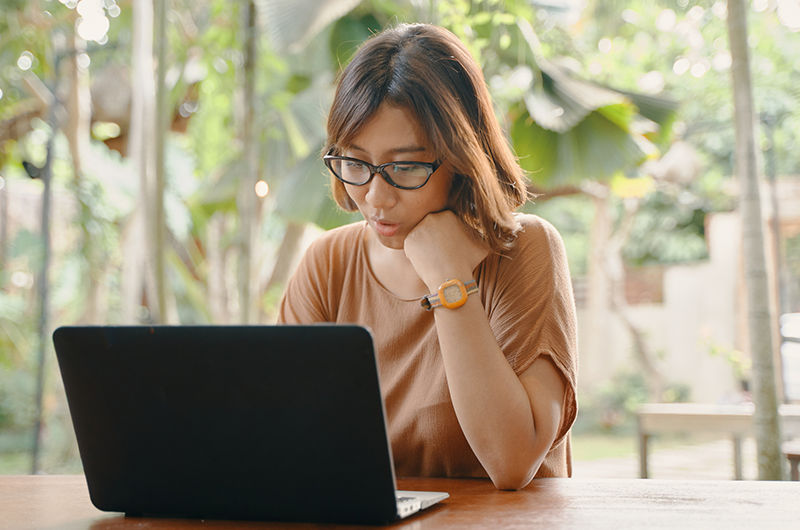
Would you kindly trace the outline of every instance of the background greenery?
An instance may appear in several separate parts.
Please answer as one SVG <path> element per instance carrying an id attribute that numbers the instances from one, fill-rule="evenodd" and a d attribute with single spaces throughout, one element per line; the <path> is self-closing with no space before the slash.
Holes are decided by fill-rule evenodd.
<path id="1" fill-rule="evenodd" d="M 167 282 L 174 323 L 234 322 L 238 320 L 236 263 L 241 260 L 240 184 L 246 176 L 244 126 L 250 118 L 257 145 L 257 177 L 269 185 L 270 193 L 258 203 L 256 224 L 259 250 L 251 259 L 256 270 L 253 292 L 259 322 L 270 322 L 285 279 L 274 265 L 291 259 L 290 236 L 310 223 L 326 229 L 354 218 L 337 210 L 329 198 L 319 152 L 324 141 L 324 119 L 338 71 L 365 38 L 384 27 L 408 20 L 443 24 L 463 39 L 481 63 L 500 118 L 540 198 L 524 208 L 552 221 L 564 236 L 574 278 L 587 275 L 590 227 L 596 213 L 592 184 L 608 189 L 613 221 L 618 227 L 632 200 L 637 206 L 622 252 L 628 266 L 639 266 L 705 259 L 705 215 L 734 207 L 731 180 L 734 140 L 724 2 L 707 0 L 540 2 L 533 0 L 372 0 L 317 3 L 256 1 L 258 50 L 253 67 L 255 106 L 244 106 L 246 1 L 167 1 L 167 82 L 172 121 L 165 143 L 166 168 Z M 27 472 L 34 423 L 38 333 L 37 276 L 44 255 L 37 211 L 42 182 L 29 177 L 45 164 L 48 138 L 53 137 L 56 240 L 50 276 L 50 325 L 127 322 L 122 275 L 130 222 L 142 199 L 135 169 L 124 155 L 126 126 L 96 115 L 91 130 L 90 163 L 76 173 L 67 139 L 37 106 L 26 79 L 35 76 L 64 100 L 59 61 L 75 31 L 82 2 L 1 0 L 0 9 L 0 194 L 26 199 L 27 216 L 11 219 L 12 204 L 1 209 L 0 270 L 0 472 Z M 784 14 L 775 0 L 758 0 L 751 3 L 750 23 L 754 88 L 766 170 L 783 177 L 800 175 L 800 23 Z M 86 54 L 95 104 L 101 96 L 122 99 L 129 93 L 133 32 L 132 3 L 128 0 L 106 0 L 96 4 L 109 24 L 106 35 L 88 43 Z M 52 356 L 48 349 L 45 394 L 42 469 L 51 472 L 79 470 L 67 412 Z M 629 373 L 582 400 L 581 430 L 625 427 L 635 404 L 647 398 L 646 383 Z M 651 164 L 678 142 L 690 144 L 699 158 L 693 174 L 686 180 L 662 178 Z M 578 81 L 588 95 L 548 126 L 537 110 L 563 97 L 553 88 Z M 800 236 L 787 241 L 785 251 L 795 285 L 800 274 Z M 150 322 L 153 299 L 137 299 L 136 322 Z M 679 385 L 671 387 L 675 400 L 684 396 Z"/>

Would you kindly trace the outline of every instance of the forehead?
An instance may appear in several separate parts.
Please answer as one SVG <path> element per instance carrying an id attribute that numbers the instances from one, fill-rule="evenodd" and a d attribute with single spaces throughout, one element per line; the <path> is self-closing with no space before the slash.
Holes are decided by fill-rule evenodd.
<path id="1" fill-rule="evenodd" d="M 432 147 L 423 129 L 411 111 L 403 107 L 383 103 L 364 123 L 353 137 L 349 147 L 375 157 L 399 151 L 415 151 L 419 152 L 432 151 Z"/>

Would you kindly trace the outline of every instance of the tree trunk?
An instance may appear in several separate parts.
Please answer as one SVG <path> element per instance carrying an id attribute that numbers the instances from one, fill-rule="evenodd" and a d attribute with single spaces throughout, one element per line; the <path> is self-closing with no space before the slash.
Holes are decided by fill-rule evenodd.
<path id="1" fill-rule="evenodd" d="M 44 397 L 47 351 L 50 341 L 49 318 L 49 269 L 51 257 L 51 232 L 50 227 L 52 192 L 52 171 L 55 137 L 59 129 L 59 108 L 61 104 L 58 98 L 61 69 L 61 64 L 66 52 L 58 46 L 54 46 L 55 58 L 53 71 L 54 77 L 51 91 L 50 106 L 48 110 L 48 124 L 51 132 L 46 144 L 46 160 L 40 176 L 43 183 L 43 190 L 41 212 L 41 263 L 36 283 L 38 296 L 37 363 L 35 395 L 35 419 L 33 435 L 31 473 L 36 474 L 40 471 L 42 448 L 43 430 L 45 422 Z"/>
<path id="2" fill-rule="evenodd" d="M 67 114 L 64 132 L 68 142 L 74 173 L 74 186 L 79 208 L 79 225 L 81 229 L 81 240 L 79 244 L 86 264 L 85 285 L 83 290 L 86 294 L 84 310 L 79 322 L 90 324 L 98 322 L 101 289 L 102 263 L 98 256 L 98 247 L 88 230 L 87 222 L 91 215 L 91 211 L 81 190 L 85 167 L 89 152 L 91 112 L 91 100 L 88 71 L 79 65 L 78 54 L 85 52 L 85 42 L 73 32 L 72 41 L 74 51 L 67 59 L 69 82 L 68 98 L 66 102 Z"/>
<path id="3" fill-rule="evenodd" d="M 140 323 L 143 319 L 141 313 L 143 303 L 142 298 L 145 291 L 145 260 L 143 254 L 145 238 L 144 228 L 143 209 L 141 202 L 134 207 L 130 216 L 124 221 L 120 232 L 122 261 L 121 266 L 121 323 L 129 325 Z"/>
<path id="4" fill-rule="evenodd" d="M 40 470 L 41 453 L 44 419 L 44 399 L 46 352 L 49 341 L 49 269 L 51 253 L 50 243 L 51 237 L 50 229 L 51 203 L 52 192 L 51 187 L 52 165 L 54 137 L 56 133 L 56 126 L 55 111 L 51 110 L 52 117 L 50 121 L 52 128 L 51 136 L 47 143 L 47 157 L 41 176 L 44 187 L 42 200 L 41 221 L 42 252 L 41 257 L 41 265 L 37 279 L 39 312 L 38 327 L 38 350 L 35 397 L 36 407 L 31 474 L 37 474 Z M 54 101 L 54 107 L 58 104 Z"/>
<path id="5" fill-rule="evenodd" d="M 611 342 L 610 317 L 610 286 L 605 270 L 605 248 L 611 236 L 612 229 L 609 208 L 608 188 L 599 184 L 586 191 L 591 198 L 595 209 L 590 234 L 586 297 L 585 339 L 581 344 L 582 361 L 584 368 L 589 374 L 602 373 L 609 360 L 608 346 Z"/>
<path id="6" fill-rule="evenodd" d="M 613 314 L 618 317 L 630 336 L 632 352 L 646 382 L 650 401 L 661 401 L 666 384 L 665 379 L 658 367 L 656 357 L 648 344 L 644 332 L 634 323 L 625 295 L 625 272 L 622 249 L 629 236 L 639 203 L 626 203 L 625 211 L 618 227 L 615 231 L 611 217 L 610 192 L 608 186 L 595 182 L 583 184 L 582 190 L 594 200 L 595 212 L 591 230 L 589 246 L 590 250 L 587 295 L 587 340 L 583 342 L 582 351 L 589 358 L 586 363 L 588 371 L 602 371 L 602 367 L 608 363 L 607 345 L 612 343 L 611 327 L 614 321 L 609 317 Z"/>
<path id="7" fill-rule="evenodd" d="M 8 187 L 8 182 L 4 177 L 0 176 L 0 270 L 5 270 L 6 264 L 5 264 L 8 245 L 8 225 L 9 221 L 8 208 L 8 196 L 9 192 Z"/>
<path id="8" fill-rule="evenodd" d="M 210 316 L 212 324 L 230 324 L 230 313 L 228 309 L 228 295 L 225 280 L 227 273 L 226 253 L 223 244 L 228 217 L 224 213 L 218 212 L 213 215 L 207 224 L 206 248 L 207 252 L 207 278 L 206 282 Z"/>
<path id="9" fill-rule="evenodd" d="M 257 210 L 257 197 L 255 193 L 255 185 L 258 179 L 259 160 L 257 147 L 258 139 L 255 116 L 256 103 L 255 92 L 255 70 L 257 62 L 257 52 L 256 9 L 253 1 L 249 0 L 246 4 L 245 20 L 244 83 L 243 112 L 241 113 L 243 122 L 242 128 L 245 164 L 245 172 L 240 183 L 237 202 L 239 217 L 239 243 L 240 247 L 238 285 L 240 320 L 243 324 L 253 323 L 256 315 L 255 304 L 257 297 L 253 296 L 254 287 L 257 283 L 253 265 L 256 254 Z"/>
<path id="10" fill-rule="evenodd" d="M 153 223 L 155 216 L 152 200 L 155 176 L 154 144 L 155 124 L 155 88 L 153 54 L 153 9 L 152 0 L 133 0 L 133 19 L 132 98 L 128 153 L 132 164 L 139 176 L 139 201 L 131 216 L 130 223 L 142 223 L 141 227 L 126 227 L 127 234 L 135 239 L 129 240 L 123 262 L 123 292 L 126 298 L 123 302 L 123 318 L 128 321 L 138 320 L 159 321 L 153 273 L 154 251 L 150 234 L 154 234 Z M 150 315 L 140 315 L 140 309 L 143 303 L 149 306 Z"/>
<path id="11" fill-rule="evenodd" d="M 747 31 L 747 7 L 744 0 L 728 0 L 728 32 L 732 61 L 732 73 L 736 134 L 736 155 L 735 164 L 740 184 L 740 208 L 742 223 L 742 249 L 744 257 L 749 345 L 753 369 L 753 399 L 755 404 L 754 423 L 757 446 L 758 474 L 760 480 L 780 480 L 782 476 L 782 465 L 775 379 L 773 364 L 773 330 L 774 320 L 770 312 L 769 289 L 767 275 L 754 134 L 755 122 L 748 52 Z"/>
<path id="12" fill-rule="evenodd" d="M 166 229 L 164 206 L 165 178 L 165 154 L 166 132 L 171 116 L 168 107 L 168 93 L 165 81 L 167 64 L 166 57 L 167 40 L 166 35 L 167 13 L 166 4 L 167 0 L 154 0 L 155 6 L 155 41 L 157 61 L 157 75 L 155 91 L 156 109 L 154 120 L 155 133 L 154 174 L 154 182 L 152 202 L 153 206 L 153 221 L 151 234 L 153 250 L 153 273 L 155 298 L 154 302 L 157 308 L 157 323 L 166 323 L 168 319 L 167 313 L 165 259 L 166 237 Z"/>
<path id="13" fill-rule="evenodd" d="M 609 283 L 611 307 L 616 315 L 621 319 L 631 338 L 632 350 L 636 360 L 641 369 L 647 385 L 650 400 L 654 402 L 662 401 L 666 385 L 664 377 L 658 368 L 656 356 L 652 351 L 646 339 L 644 331 L 634 323 L 626 298 L 625 288 L 626 280 L 625 269 L 622 251 L 631 231 L 635 217 L 640 205 L 638 199 L 627 199 L 623 215 L 619 228 L 614 232 L 605 245 L 605 270 Z"/>

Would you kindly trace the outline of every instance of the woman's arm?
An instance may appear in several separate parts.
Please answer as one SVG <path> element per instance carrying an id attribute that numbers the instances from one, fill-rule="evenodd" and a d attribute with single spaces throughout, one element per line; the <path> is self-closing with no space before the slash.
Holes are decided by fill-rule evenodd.
<path id="1" fill-rule="evenodd" d="M 501 489 L 516 489 L 526 486 L 538 470 L 557 435 L 561 422 L 565 382 L 548 356 L 541 356 L 518 376 L 511 367 L 497 341 L 479 296 L 470 296 L 466 304 L 455 310 L 440 308 L 433 310 L 452 402 L 461 427 L 472 449 L 496 486 Z M 406 239 L 405 251 L 423 281 L 432 292 L 446 279 L 456 278 L 466 281 L 472 278 L 473 271 L 487 253 L 486 249 L 451 211 L 429 214 Z"/>
<path id="2" fill-rule="evenodd" d="M 565 384 L 548 357 L 540 357 L 519 376 L 514 372 L 499 347 L 490 327 L 479 297 L 471 296 L 467 303 L 457 310 L 436 309 L 435 318 L 450 394 L 457 417 L 468 442 L 498 489 L 517 489 L 526 486 L 535 475 L 556 438 L 561 419 Z"/>

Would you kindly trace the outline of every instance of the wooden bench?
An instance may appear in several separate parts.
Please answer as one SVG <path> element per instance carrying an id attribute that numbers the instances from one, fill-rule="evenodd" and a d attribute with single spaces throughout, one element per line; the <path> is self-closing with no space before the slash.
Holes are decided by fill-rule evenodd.
<path id="1" fill-rule="evenodd" d="M 790 441 L 788 442 L 783 442 L 782 449 L 784 456 L 788 459 L 790 466 L 790 478 L 792 481 L 796 481 L 800 480 L 800 472 L 798 468 L 800 465 L 800 442 L 796 441 Z"/>
<path id="2" fill-rule="evenodd" d="M 726 405 L 691 403 L 653 403 L 640 406 L 637 412 L 637 422 L 640 468 L 640 478 L 648 478 L 648 443 L 651 436 L 659 434 L 704 432 L 724 434 L 731 437 L 733 444 L 733 453 L 734 475 L 737 480 L 742 480 L 742 439 L 753 435 L 753 412 L 754 408 L 752 404 Z M 779 409 L 782 437 L 800 437 L 800 405 L 781 405 Z"/>

